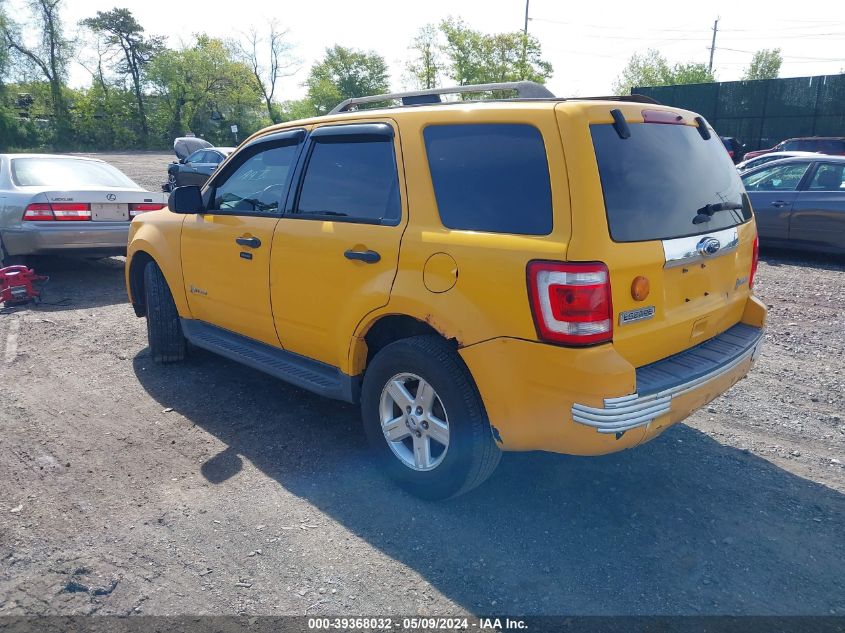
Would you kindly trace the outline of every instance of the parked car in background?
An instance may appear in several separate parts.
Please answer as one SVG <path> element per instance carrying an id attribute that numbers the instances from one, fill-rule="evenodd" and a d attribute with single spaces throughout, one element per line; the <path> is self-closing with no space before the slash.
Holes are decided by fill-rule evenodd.
<path id="1" fill-rule="evenodd" d="M 178 187 L 171 195 L 169 208 L 133 222 L 127 256 L 127 287 L 136 315 L 146 317 L 151 358 L 158 363 L 181 361 L 192 343 L 322 395 L 361 405 L 364 432 L 378 460 L 398 483 L 421 497 L 439 499 L 463 494 L 491 475 L 502 450 L 598 455 L 640 446 L 728 389 L 751 369 L 762 341 L 766 307 L 752 293 L 757 261 L 757 235 L 751 207 L 737 172 L 712 128 L 695 113 L 627 98 L 559 100 L 538 83 L 518 82 L 349 99 L 323 117 L 280 124 L 258 133 L 231 155 L 204 187 Z M 517 100 L 440 103 L 440 94 L 516 90 Z M 387 102 L 396 107 L 366 109 Z"/>
<path id="2" fill-rule="evenodd" d="M 741 177 L 754 209 L 761 244 L 765 245 L 837 253 L 845 253 L 845 158 L 814 154 L 810 157 L 789 158 L 773 162 L 745 172 Z"/>
<path id="3" fill-rule="evenodd" d="M 169 191 L 178 186 L 193 185 L 202 186 L 216 169 L 235 148 L 231 147 L 209 147 L 195 151 L 185 158 L 168 165 L 168 180 L 164 190 Z"/>
<path id="4" fill-rule="evenodd" d="M 772 148 L 752 151 L 747 152 L 744 158 L 747 160 L 768 153 L 778 151 L 803 151 L 815 153 L 820 153 L 832 155 L 845 155 L 845 137 L 801 137 L 788 139 L 783 141 Z"/>
<path id="5" fill-rule="evenodd" d="M 746 146 L 734 137 L 726 137 L 720 137 L 729 155 L 735 164 L 739 163 L 743 158 Z"/>
<path id="6" fill-rule="evenodd" d="M 760 166 L 770 162 L 795 157 L 809 157 L 818 156 L 818 152 L 786 151 L 782 152 L 771 152 L 749 159 L 744 160 L 736 165 L 737 170 L 741 173 Z"/>
<path id="7" fill-rule="evenodd" d="M 145 190 L 112 165 L 98 159 L 61 155 L 23 154 L 0 154 L 0 260 L 5 265 L 21 263 L 26 256 L 59 253 L 92 256 L 107 256 L 125 253 L 129 223 L 136 215 L 164 208 L 167 202 L 166 196 L 160 192 L 153 193 Z"/>

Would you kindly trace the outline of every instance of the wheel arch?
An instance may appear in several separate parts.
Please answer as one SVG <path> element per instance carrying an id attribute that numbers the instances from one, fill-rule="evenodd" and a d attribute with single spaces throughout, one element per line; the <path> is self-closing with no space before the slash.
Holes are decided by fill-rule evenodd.
<path id="1" fill-rule="evenodd" d="M 430 319 L 423 319 L 403 313 L 388 313 L 376 315 L 360 326 L 353 339 L 350 354 L 351 375 L 362 375 L 372 359 L 379 350 L 396 341 L 422 335 L 435 335 L 450 343 L 457 350 L 459 341 L 454 337 L 450 337 L 444 332 L 439 330 Z"/>

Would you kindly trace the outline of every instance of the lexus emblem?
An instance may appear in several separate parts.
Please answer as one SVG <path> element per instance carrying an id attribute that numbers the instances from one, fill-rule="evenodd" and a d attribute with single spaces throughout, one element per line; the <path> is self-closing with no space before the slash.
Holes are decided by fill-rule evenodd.
<path id="1" fill-rule="evenodd" d="M 110 193 L 106 195 L 107 200 L 112 201 L 116 200 L 116 195 L 112 193 Z"/>
<path id="2" fill-rule="evenodd" d="M 705 237 L 698 242 L 696 249 L 699 254 L 703 256 L 715 255 L 721 248 L 721 244 L 719 240 L 713 237 Z"/>

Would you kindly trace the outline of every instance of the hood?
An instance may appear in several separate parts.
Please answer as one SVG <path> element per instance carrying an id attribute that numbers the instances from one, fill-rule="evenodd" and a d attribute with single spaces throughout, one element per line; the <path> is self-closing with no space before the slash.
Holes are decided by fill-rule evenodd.
<path id="1" fill-rule="evenodd" d="M 179 137 L 174 140 L 173 147 L 175 154 L 180 160 L 185 158 L 196 150 L 208 147 L 212 147 L 212 144 L 203 139 L 195 137 Z"/>

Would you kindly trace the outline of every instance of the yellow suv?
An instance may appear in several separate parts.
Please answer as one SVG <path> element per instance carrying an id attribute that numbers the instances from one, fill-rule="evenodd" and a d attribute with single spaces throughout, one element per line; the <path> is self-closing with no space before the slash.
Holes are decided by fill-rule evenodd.
<path id="1" fill-rule="evenodd" d="M 540 85 L 519 82 L 350 99 L 325 116 L 273 126 L 247 139 L 202 187 L 180 187 L 171 194 L 170 209 L 143 214 L 131 222 L 126 271 L 129 294 L 137 316 L 146 316 L 151 354 L 157 362 L 181 361 L 190 342 L 314 392 L 361 405 L 365 435 L 393 479 L 419 496 L 436 499 L 462 494 L 486 480 L 504 451 L 542 450 L 593 456 L 633 447 L 651 439 L 725 391 L 749 371 L 761 343 L 766 309 L 751 293 L 757 262 L 757 233 L 748 198 L 718 136 L 701 117 L 642 98 L 557 99 Z M 472 92 L 494 98 L 442 101 L 440 94 Z"/>

